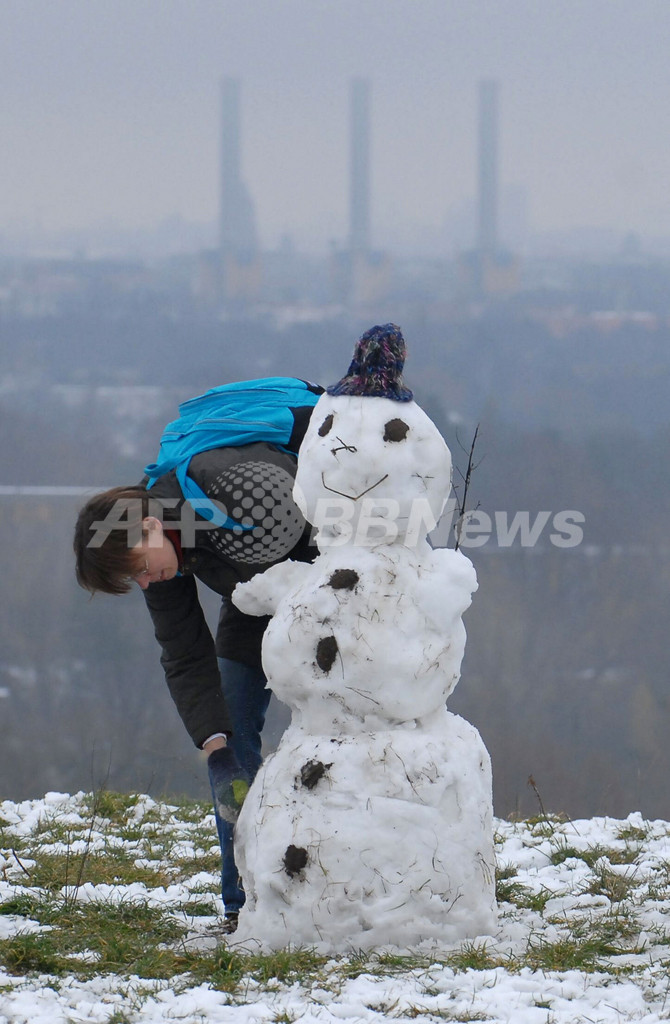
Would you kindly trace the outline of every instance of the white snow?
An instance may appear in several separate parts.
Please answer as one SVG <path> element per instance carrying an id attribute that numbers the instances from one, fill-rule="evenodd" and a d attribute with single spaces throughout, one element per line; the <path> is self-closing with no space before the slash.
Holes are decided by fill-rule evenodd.
<path id="1" fill-rule="evenodd" d="M 376 1024 L 382 1020 L 486 1021 L 490 1024 L 621 1024 L 627 1020 L 653 1024 L 670 1019 L 670 822 L 645 820 L 637 813 L 625 819 L 599 818 L 562 823 L 541 819 L 534 823 L 495 821 L 497 866 L 508 882 L 547 900 L 536 907 L 501 900 L 499 926 L 484 948 L 494 966 L 460 969 L 449 961 L 461 944 L 448 944 L 384 970 L 374 958 L 353 977 L 356 956 L 332 957 L 316 981 L 259 983 L 250 973 L 231 994 L 180 976 L 165 981 L 104 973 L 87 980 L 76 979 L 78 958 L 72 957 L 72 975 L 57 977 L 33 974 L 20 975 L 0 970 L 0 1024 L 66 1024 L 123 1020 L 133 1024 L 274 1023 L 284 1020 Z M 0 817 L 6 822 L 0 874 L 0 904 L 33 889 L 11 852 L 11 843 L 29 839 L 49 850 L 39 825 L 50 819 L 87 822 L 81 795 L 50 794 L 42 800 L 0 803 Z M 212 895 L 190 896 L 204 885 L 216 886 L 217 875 L 198 868 L 206 847 L 200 846 L 188 879 L 171 887 L 82 885 L 75 899 L 123 902 L 131 897 L 175 910 L 184 898 L 201 899 L 208 907 Z M 630 924 L 629 940 L 617 939 L 611 955 L 600 956 L 595 970 L 553 970 L 538 964 L 542 953 L 553 944 L 588 940 L 616 917 Z M 179 811 L 142 798 L 127 820 L 141 822 L 142 808 L 161 810 L 161 829 L 178 840 L 195 827 L 179 818 Z M 216 917 L 189 918 L 187 944 L 206 953 L 216 943 Z M 0 915 L 1 939 L 41 928 L 35 921 L 14 914 Z M 630 881 L 628 895 L 615 897 L 599 884 L 611 874 Z M 204 820 L 214 837 L 213 818 Z M 127 850 L 135 850 L 136 840 L 127 840 Z"/>

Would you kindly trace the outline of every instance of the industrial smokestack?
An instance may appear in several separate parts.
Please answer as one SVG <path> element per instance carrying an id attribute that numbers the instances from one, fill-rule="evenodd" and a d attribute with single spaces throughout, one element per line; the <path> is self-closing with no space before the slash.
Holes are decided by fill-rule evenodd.
<path id="1" fill-rule="evenodd" d="M 479 84 L 479 138 L 478 161 L 478 230 L 477 247 L 480 253 L 494 255 L 498 248 L 498 82 L 494 80 L 482 80 Z"/>
<path id="2" fill-rule="evenodd" d="M 349 247 L 352 252 L 368 252 L 370 247 L 370 101 L 371 87 L 369 79 L 357 78 L 351 81 L 350 106 L 350 229 Z"/>
<path id="3" fill-rule="evenodd" d="M 219 243 L 221 252 L 254 253 L 257 247 L 254 208 L 241 176 L 240 109 L 240 84 L 238 79 L 223 78 L 221 93 L 220 197 Z"/>

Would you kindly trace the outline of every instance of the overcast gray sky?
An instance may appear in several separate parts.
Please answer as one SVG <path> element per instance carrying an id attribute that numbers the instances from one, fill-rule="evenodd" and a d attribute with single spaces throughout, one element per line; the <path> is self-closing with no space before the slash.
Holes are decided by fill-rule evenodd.
<path id="1" fill-rule="evenodd" d="M 300 239 L 327 240 L 346 236 L 348 80 L 354 75 L 368 75 L 373 82 L 374 235 L 385 238 L 408 225 L 436 225 L 474 190 L 477 80 L 485 76 L 501 80 L 501 172 L 503 182 L 526 186 L 535 230 L 580 225 L 609 226 L 648 234 L 670 234 L 670 0 L 0 0 L 0 233 L 19 222 L 41 222 L 47 229 L 75 228 L 107 220 L 123 225 L 152 225 L 174 212 L 197 222 L 216 219 L 219 81 L 224 74 L 241 77 L 243 90 L 243 160 L 245 177 L 255 200 L 263 243 L 272 246 L 284 229 Z"/>

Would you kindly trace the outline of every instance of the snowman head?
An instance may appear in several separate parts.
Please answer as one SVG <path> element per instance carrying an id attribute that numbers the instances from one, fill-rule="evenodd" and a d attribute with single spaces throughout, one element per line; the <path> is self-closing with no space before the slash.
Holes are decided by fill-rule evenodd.
<path id="1" fill-rule="evenodd" d="M 400 543 L 411 547 L 422 541 L 438 521 L 451 487 L 451 458 L 447 445 L 432 421 L 413 400 L 412 393 L 403 383 L 401 374 L 405 355 L 405 344 L 400 329 L 391 323 L 366 332 L 358 342 L 347 375 L 320 398 L 311 415 L 310 424 L 300 450 L 293 497 L 306 519 L 317 528 L 318 547 L 354 544 L 365 546 Z"/>

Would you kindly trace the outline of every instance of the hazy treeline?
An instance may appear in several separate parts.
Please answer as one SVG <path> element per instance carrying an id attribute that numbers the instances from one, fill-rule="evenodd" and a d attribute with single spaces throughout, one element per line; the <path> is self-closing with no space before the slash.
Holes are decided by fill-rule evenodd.
<path id="1" fill-rule="evenodd" d="M 544 307 L 537 313 L 528 299 L 525 309 L 504 303 L 473 316 L 467 309 L 444 320 L 428 317 L 418 304 L 388 310 L 387 319 L 395 319 L 402 327 L 408 346 L 406 377 L 423 403 L 474 421 L 495 413 L 505 421 L 533 431 L 552 428 L 568 435 L 605 431 L 646 434 L 668 425 L 670 388 L 670 317 L 604 319 Z M 101 303 L 94 313 L 84 311 L 60 317 L 14 318 L 0 314 L 0 376 L 13 380 L 80 385 L 153 385 L 182 388 L 189 394 L 226 381 L 275 374 L 297 375 L 325 384 L 335 382 L 346 370 L 356 337 L 371 324 L 341 316 L 314 322 L 299 322 L 279 330 L 267 319 L 247 320 L 198 315 L 176 317 L 160 305 L 138 306 L 127 299 L 125 305 Z M 3 403 L 11 397 L 3 386 Z"/>

